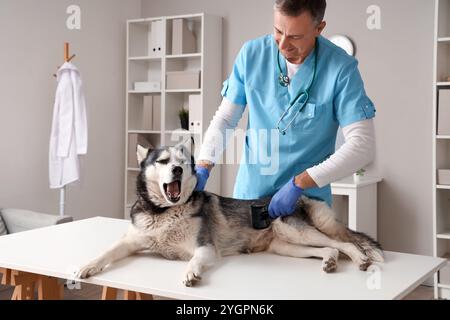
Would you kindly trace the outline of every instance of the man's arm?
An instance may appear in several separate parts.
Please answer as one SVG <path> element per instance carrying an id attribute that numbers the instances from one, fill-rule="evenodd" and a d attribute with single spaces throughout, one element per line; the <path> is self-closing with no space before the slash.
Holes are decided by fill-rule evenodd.
<path id="1" fill-rule="evenodd" d="M 200 150 L 199 156 L 196 162 L 197 165 L 204 167 L 210 172 L 219 159 L 228 143 L 227 129 L 233 129 L 237 127 L 239 121 L 244 113 L 245 108 L 246 107 L 234 104 L 224 97 L 209 126 Z"/>
<path id="2" fill-rule="evenodd" d="M 328 159 L 318 165 L 308 169 L 295 177 L 295 184 L 303 189 L 322 187 L 352 174 L 363 167 L 372 162 L 375 156 L 375 137 L 373 120 L 369 119 L 356 122 L 343 128 L 343 134 L 345 138 L 345 143 Z"/>

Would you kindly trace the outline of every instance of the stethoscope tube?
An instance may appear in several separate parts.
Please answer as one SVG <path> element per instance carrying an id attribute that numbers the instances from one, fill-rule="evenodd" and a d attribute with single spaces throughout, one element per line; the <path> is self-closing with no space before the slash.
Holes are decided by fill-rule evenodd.
<path id="1" fill-rule="evenodd" d="M 314 83 L 316 76 L 317 65 L 318 49 L 318 41 L 316 37 L 314 59 L 314 63 L 313 76 L 308 86 L 304 91 L 300 90 L 294 100 L 290 104 L 288 108 L 284 111 L 277 123 L 277 128 L 279 132 L 283 135 L 285 135 L 287 130 L 291 127 L 293 122 L 309 101 L 310 95 L 310 90 Z M 284 129 L 280 129 L 280 123 L 282 122 L 286 115 L 297 102 L 301 96 L 304 96 L 305 98 L 300 107 L 298 111 L 294 116 L 289 122 Z M 280 73 L 279 78 L 279 84 L 284 87 L 286 87 L 290 84 L 290 80 L 288 76 L 283 74 L 280 62 L 280 51 L 278 50 L 277 54 L 277 58 L 278 68 Z"/>

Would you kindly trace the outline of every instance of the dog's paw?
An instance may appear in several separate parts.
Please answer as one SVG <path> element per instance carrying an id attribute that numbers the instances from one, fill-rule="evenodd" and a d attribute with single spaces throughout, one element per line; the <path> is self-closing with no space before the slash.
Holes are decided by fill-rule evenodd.
<path id="1" fill-rule="evenodd" d="M 359 265 L 359 269 L 362 271 L 367 271 L 367 270 L 372 264 L 372 263 L 371 259 L 366 256 Z"/>
<path id="2" fill-rule="evenodd" d="M 77 278 L 84 279 L 88 278 L 102 271 L 104 269 L 96 265 L 90 264 L 88 265 L 83 267 L 78 270 L 75 275 Z"/>
<path id="3" fill-rule="evenodd" d="M 335 271 L 336 271 L 337 267 L 337 262 L 335 258 L 333 257 L 328 258 L 330 259 L 324 260 L 323 260 L 322 264 L 322 268 L 325 273 L 331 273 Z"/>
<path id="4" fill-rule="evenodd" d="M 322 270 L 326 273 L 331 273 L 337 270 L 337 263 L 339 255 L 339 251 L 337 249 L 331 248 L 324 248 L 324 250 L 328 250 L 322 262 Z"/>
<path id="5" fill-rule="evenodd" d="M 201 280 L 201 277 L 195 274 L 195 273 L 191 271 L 186 273 L 185 278 L 183 281 L 183 283 L 186 287 L 190 287 L 194 286 L 197 282 Z"/>

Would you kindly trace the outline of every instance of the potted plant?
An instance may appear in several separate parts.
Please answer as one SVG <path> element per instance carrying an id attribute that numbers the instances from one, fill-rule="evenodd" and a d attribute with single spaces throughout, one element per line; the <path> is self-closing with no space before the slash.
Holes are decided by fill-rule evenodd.
<path id="1" fill-rule="evenodd" d="M 355 173 L 353 175 L 354 182 L 356 183 L 360 182 L 362 175 L 363 177 L 366 170 L 362 168 L 360 169 Z"/>
<path id="2" fill-rule="evenodd" d="M 189 111 L 183 107 L 178 113 L 182 129 L 189 130 Z"/>

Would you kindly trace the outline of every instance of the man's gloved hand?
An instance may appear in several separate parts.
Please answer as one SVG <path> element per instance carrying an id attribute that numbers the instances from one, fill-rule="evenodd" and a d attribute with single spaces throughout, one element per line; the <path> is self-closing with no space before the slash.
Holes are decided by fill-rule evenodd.
<path id="1" fill-rule="evenodd" d="M 195 167 L 197 179 L 197 183 L 195 189 L 195 191 L 203 191 L 207 182 L 207 180 L 209 177 L 209 170 L 203 166 L 197 165 Z"/>
<path id="2" fill-rule="evenodd" d="M 295 177 L 288 181 L 272 198 L 268 208 L 270 217 L 274 219 L 282 216 L 286 216 L 291 214 L 294 212 L 296 203 L 298 199 L 303 193 L 303 189 L 295 185 Z"/>

